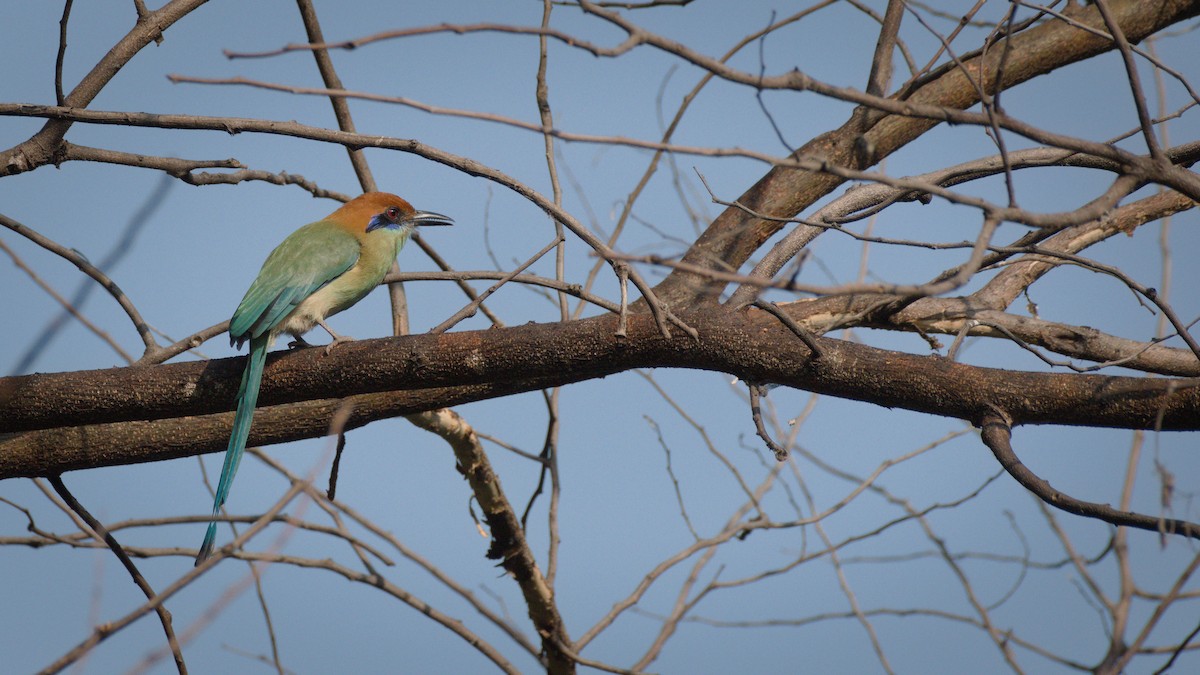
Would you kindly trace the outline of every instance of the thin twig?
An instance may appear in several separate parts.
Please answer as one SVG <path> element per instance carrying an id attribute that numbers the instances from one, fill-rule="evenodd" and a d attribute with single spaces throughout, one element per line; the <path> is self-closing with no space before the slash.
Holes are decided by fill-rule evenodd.
<path id="1" fill-rule="evenodd" d="M 110 275 L 132 249 L 137 238 L 165 201 L 175 182 L 170 176 L 164 175 L 133 214 L 123 230 L 114 240 L 112 247 L 95 266 Z M 71 309 L 81 309 L 97 286 L 92 281 L 84 279 L 79 284 L 70 301 L 70 307 L 64 307 L 64 311 L 51 319 L 34 338 L 29 347 L 19 359 L 14 372 L 28 372 L 41 354 L 48 348 L 69 316 L 80 316 Z M 134 360 L 122 351 L 118 351 L 130 364 Z"/>
<path id="2" fill-rule="evenodd" d="M 485 300 L 511 280 L 515 278 L 552 250 L 556 250 L 561 241 L 557 238 L 550 242 L 520 265 L 500 278 L 497 282 L 483 292 L 476 295 L 473 300 L 453 315 L 433 328 L 429 332 L 435 334 L 442 333 L 462 321 L 474 315 Z"/>
<path id="3" fill-rule="evenodd" d="M 339 407 L 330 421 L 329 436 L 335 436 L 337 440 L 335 453 L 331 466 L 328 487 L 325 497 L 331 502 L 335 499 L 337 482 L 341 458 L 346 444 L 345 427 L 355 408 L 355 399 L 351 397 L 344 400 L 343 404 Z"/>
<path id="4" fill-rule="evenodd" d="M 36 231 L 5 215 L 0 214 L 0 224 L 36 243 L 43 248 L 61 257 L 74 265 L 80 270 L 101 284 L 124 310 L 142 339 L 147 352 L 155 350 L 158 346 L 149 327 L 126 294 L 101 270 L 92 264 L 81 254 L 73 249 L 69 249 L 40 234 Z"/>
<path id="5" fill-rule="evenodd" d="M 816 339 L 816 336 L 801 326 L 774 303 L 759 299 L 755 301 L 753 305 L 771 314 L 792 331 L 810 350 L 814 359 L 822 357 L 822 350 Z"/>
<path id="6" fill-rule="evenodd" d="M 49 482 L 60 497 L 70 506 L 71 510 L 88 523 L 89 527 L 101 537 L 128 572 L 136 585 L 141 589 L 150 602 L 158 601 L 154 609 L 160 620 L 178 671 L 182 675 L 188 672 L 176 637 L 170 612 L 164 606 L 165 597 L 157 595 L 109 530 L 84 507 L 66 487 L 59 475 L 48 477 Z M 57 670 L 46 669 L 52 673 Z"/>
<path id="7" fill-rule="evenodd" d="M 66 97 L 64 93 L 62 80 L 63 76 L 63 69 L 67 47 L 68 24 L 73 0 L 65 0 L 63 11 L 60 21 L 59 42 L 55 65 L 55 76 L 54 80 L 56 100 L 58 105 L 66 105 Z"/>
<path id="8" fill-rule="evenodd" d="M 63 308 L 64 313 L 79 321 L 82 325 L 102 340 L 127 363 L 132 363 L 135 359 L 127 352 L 106 332 L 81 313 L 79 309 L 44 280 L 31 268 L 6 244 L 0 239 L 0 249 L 9 255 L 15 266 L 25 272 L 35 284 L 39 286 Z M 26 371 L 25 358 L 12 370 L 13 374 L 20 374 Z"/>
<path id="9" fill-rule="evenodd" d="M 747 383 L 750 397 L 750 406 L 753 420 L 757 434 L 773 452 L 777 461 L 782 463 L 788 459 L 788 450 L 773 439 L 764 427 L 761 410 L 761 398 L 766 392 L 766 386 L 754 383 Z"/>
<path id="10" fill-rule="evenodd" d="M 1076 515 L 1097 519 L 1116 525 L 1122 525 L 1155 532 L 1165 529 L 1167 533 L 1200 540 L 1200 524 L 1173 518 L 1163 518 L 1116 509 L 1104 504 L 1083 501 L 1055 489 L 1045 480 L 1028 469 L 1017 457 L 1011 445 L 1011 429 L 1009 423 L 998 414 L 990 414 L 981 421 L 982 439 L 1007 472 L 1024 487 L 1051 506 Z"/>

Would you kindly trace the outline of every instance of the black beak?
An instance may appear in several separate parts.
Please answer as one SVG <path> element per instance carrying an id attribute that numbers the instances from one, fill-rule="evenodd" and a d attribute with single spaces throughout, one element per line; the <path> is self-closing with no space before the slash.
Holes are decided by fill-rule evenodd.
<path id="1" fill-rule="evenodd" d="M 454 224 L 453 219 L 447 216 L 433 212 L 423 211 L 417 211 L 408 219 L 418 226 L 450 226 Z"/>

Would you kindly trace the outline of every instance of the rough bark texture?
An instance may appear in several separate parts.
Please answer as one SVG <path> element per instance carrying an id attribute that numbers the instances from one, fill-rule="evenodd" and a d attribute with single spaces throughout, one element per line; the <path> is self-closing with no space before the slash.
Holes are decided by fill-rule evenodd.
<path id="1" fill-rule="evenodd" d="M 681 334 L 664 339 L 649 316 L 630 317 L 627 339 L 614 336 L 617 318 L 609 316 L 563 324 L 531 324 L 512 328 L 358 341 L 342 345 L 327 357 L 321 348 L 275 353 L 268 358 L 252 444 L 324 435 L 337 398 L 368 394 L 356 408 L 351 427 L 384 417 L 601 377 L 635 368 L 658 367 L 691 368 L 730 373 L 750 382 L 769 382 L 871 403 L 973 421 L 1000 410 L 1017 424 L 1054 424 L 1143 428 L 1200 429 L 1200 392 L 1190 380 L 1026 372 L 962 365 L 937 356 L 915 356 L 828 338 L 817 338 L 822 354 L 814 359 L 806 346 L 775 318 L 757 310 L 749 313 L 711 311 L 683 316 L 700 333 L 697 341 Z M 243 361 L 240 357 L 202 362 L 0 378 L 0 433 L 31 431 L 0 441 L 0 477 L 47 475 L 63 470 L 143 461 L 223 449 L 228 432 L 230 411 Z"/>

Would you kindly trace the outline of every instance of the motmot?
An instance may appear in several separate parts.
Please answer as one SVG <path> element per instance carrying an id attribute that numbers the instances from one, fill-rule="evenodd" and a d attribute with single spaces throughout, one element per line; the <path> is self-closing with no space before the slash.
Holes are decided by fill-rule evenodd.
<path id="1" fill-rule="evenodd" d="M 271 252 L 231 318 L 229 330 L 230 343 L 238 348 L 248 341 L 249 351 L 238 394 L 236 411 L 213 506 L 213 512 L 195 564 L 199 565 L 212 553 L 216 532 L 216 518 L 224 505 L 247 442 L 260 387 L 267 351 L 278 335 L 289 334 L 294 338 L 289 347 L 309 346 L 302 336 L 318 324 L 332 337 L 326 353 L 339 343 L 353 339 L 336 334 L 324 320 L 356 304 L 381 282 L 403 246 L 417 226 L 452 225 L 454 220 L 441 214 L 417 210 L 404 199 L 389 193 L 370 192 L 351 200 L 325 218 L 303 226 L 287 237 Z"/>

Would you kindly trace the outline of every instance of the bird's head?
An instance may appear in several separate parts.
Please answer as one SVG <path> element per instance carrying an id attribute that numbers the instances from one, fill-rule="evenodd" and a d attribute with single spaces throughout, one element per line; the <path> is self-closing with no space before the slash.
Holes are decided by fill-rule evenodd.
<path id="1" fill-rule="evenodd" d="M 397 196 L 384 193 L 370 193 L 358 199 L 368 199 L 372 214 L 365 231 L 369 232 L 379 229 L 399 230 L 406 228 L 411 229 L 417 226 L 444 225 L 449 227 L 454 221 L 447 216 L 432 212 L 416 210 L 412 205 Z"/>

